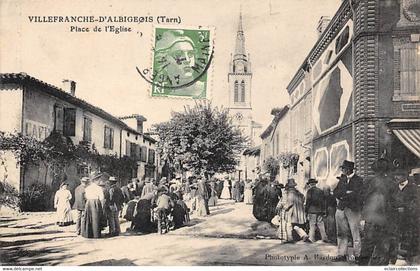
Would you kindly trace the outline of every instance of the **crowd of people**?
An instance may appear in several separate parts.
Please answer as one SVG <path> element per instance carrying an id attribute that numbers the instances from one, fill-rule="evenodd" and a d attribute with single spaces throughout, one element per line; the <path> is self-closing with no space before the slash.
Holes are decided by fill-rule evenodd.
<path id="1" fill-rule="evenodd" d="M 353 162 L 344 160 L 341 166 L 341 174 L 335 187 L 321 186 L 314 177 L 307 180 L 304 191 L 300 192 L 294 179 L 288 179 L 285 185 L 273 180 L 269 175 L 263 173 L 257 180 L 233 180 L 227 176 L 224 180 L 213 178 L 209 180 L 201 176 L 192 176 L 183 180 L 179 176 L 169 181 L 164 177 L 158 182 L 151 178 L 139 181 L 135 178 L 129 183 L 120 188 L 115 177 L 106 178 L 104 173 L 95 173 L 89 177 L 82 177 L 80 185 L 75 189 L 73 209 L 77 212 L 75 217 L 77 234 L 87 238 L 100 238 L 102 229 L 109 227 L 109 236 L 119 235 L 121 231 L 119 223 L 121 217 L 132 222 L 128 230 L 137 231 L 145 233 L 162 232 L 162 219 L 168 218 L 173 228 L 179 228 L 189 222 L 190 216 L 194 211 L 197 216 L 206 216 L 210 214 L 209 206 L 215 206 L 219 199 L 228 199 L 253 205 L 253 214 L 258 220 L 270 222 L 278 227 L 277 234 L 282 243 L 311 242 L 323 242 L 337 245 L 337 256 L 333 261 L 349 261 L 354 255 L 354 261 L 361 265 L 382 265 L 395 264 L 398 255 L 403 256 L 410 264 L 420 253 L 420 182 L 418 173 L 409 176 L 409 172 L 401 169 L 392 170 L 389 162 L 382 157 L 370 165 L 376 177 L 364 179 L 357 175 Z M 57 225 L 65 226 L 72 223 L 71 206 L 72 195 L 64 182 L 55 195 L 54 204 L 57 209 Z"/>
<path id="2" fill-rule="evenodd" d="M 277 233 L 280 240 L 285 243 L 306 242 L 323 242 L 337 245 L 337 256 L 332 261 L 348 261 L 354 257 L 354 261 L 360 265 L 384 265 L 395 264 L 399 254 L 410 264 L 420 253 L 419 243 L 420 233 L 420 183 L 418 174 L 411 174 L 406 170 L 399 169 L 391 171 L 389 162 L 385 158 L 381 158 L 371 165 L 372 169 L 375 173 L 375 177 L 368 179 L 363 179 L 357 175 L 353 162 L 345 160 L 341 166 L 342 174 L 337 178 L 338 182 L 334 189 L 327 187 L 320 188 L 316 179 L 310 178 L 307 182 L 305 188 L 306 195 L 300 192 L 294 179 L 288 179 L 285 185 L 270 182 L 268 177 L 262 177 L 256 187 L 255 196 L 254 215 L 258 220 L 269 221 L 278 227 Z M 351 252 L 348 247 L 353 247 Z"/>
<path id="3" fill-rule="evenodd" d="M 119 187 L 117 178 L 104 173 L 97 173 L 93 172 L 90 176 L 81 178 L 79 186 L 75 189 L 73 198 L 66 182 L 63 182 L 56 193 L 54 201 L 57 215 L 57 225 L 62 226 L 71 225 L 75 219 L 76 233 L 86 238 L 100 238 L 103 230 L 108 226 L 109 230 L 108 236 L 116 236 L 121 233 L 120 222 L 122 218 L 131 222 L 129 230 L 146 233 L 157 232 L 164 233 L 165 229 L 161 228 L 164 222 L 170 224 L 170 229 L 179 228 L 189 222 L 191 214 L 195 212 L 197 216 L 208 216 L 210 212 L 209 206 L 216 206 L 219 198 L 233 199 L 237 202 L 245 201 L 252 204 L 252 188 L 244 182 L 234 181 L 233 184 L 229 178 L 224 181 L 214 178 L 207 181 L 203 176 L 192 176 L 184 180 L 179 176 L 169 181 L 164 177 L 158 182 L 152 178 L 146 178 L 140 181 L 135 177 L 126 185 Z M 71 205 L 73 199 L 73 216 Z"/>

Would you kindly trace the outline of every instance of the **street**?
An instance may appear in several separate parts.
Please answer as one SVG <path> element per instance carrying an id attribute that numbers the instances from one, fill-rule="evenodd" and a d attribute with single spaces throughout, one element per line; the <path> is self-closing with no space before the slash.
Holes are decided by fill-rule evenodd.
<path id="1" fill-rule="evenodd" d="M 124 221 L 121 225 L 123 233 L 117 237 L 98 239 L 85 239 L 74 234 L 75 225 L 62 228 L 55 225 L 55 214 L 51 212 L 37 213 L 26 213 L 13 217 L 2 217 L 0 223 L 1 233 L 0 244 L 2 251 L 0 260 L 3 265 L 142 265 L 329 265 L 350 264 L 348 263 L 332 263 L 330 258 L 336 256 L 336 247 L 329 244 L 320 243 L 310 244 L 306 243 L 286 244 L 281 244 L 275 236 L 276 229 L 268 223 L 257 221 L 252 214 L 252 205 L 220 200 L 218 206 L 211 208 L 211 216 L 198 218 L 193 215 L 189 225 L 164 235 L 152 234 L 143 235 L 125 230 L 130 224 Z"/>

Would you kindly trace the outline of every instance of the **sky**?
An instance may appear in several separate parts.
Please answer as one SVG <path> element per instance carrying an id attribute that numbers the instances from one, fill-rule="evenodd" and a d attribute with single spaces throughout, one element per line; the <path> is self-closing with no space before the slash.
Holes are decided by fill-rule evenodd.
<path id="1" fill-rule="evenodd" d="M 213 72 L 210 84 L 212 104 L 226 107 L 228 103 L 228 86 L 227 77 L 230 59 L 234 49 L 240 9 L 242 12 L 246 51 L 250 54 L 252 69 L 252 102 L 254 119 L 266 127 L 272 119 L 270 112 L 272 108 L 284 106 L 289 103 L 286 87 L 318 38 L 316 26 L 320 16 L 333 16 L 342 0 L 214 0 L 210 1 L 200 0 L 114 0 L 42 0 L 37 1 L 21 0 L 0 0 L 0 73 L 24 72 L 43 81 L 61 87 L 63 79 L 75 80 L 77 84 L 76 96 L 98 106 L 116 116 L 130 115 L 135 113 L 144 115 L 148 120 L 145 125 L 146 129 L 152 124 L 168 120 L 172 111 L 181 111 L 185 105 L 194 105 L 193 101 L 184 99 L 164 98 L 151 98 L 149 94 L 150 85 L 137 74 L 136 67 L 150 67 L 152 56 L 152 29 L 157 26 L 162 27 L 166 24 L 148 23 L 31 23 L 28 16 L 155 16 L 181 17 L 181 22 L 178 26 L 196 27 L 200 25 L 213 27 L 215 31 L 214 41 L 215 51 L 212 68 Z M 103 27 L 109 25 L 130 27 L 134 30 L 129 33 L 92 32 L 94 25 Z M 69 31 L 71 26 L 90 27 L 90 33 Z"/>

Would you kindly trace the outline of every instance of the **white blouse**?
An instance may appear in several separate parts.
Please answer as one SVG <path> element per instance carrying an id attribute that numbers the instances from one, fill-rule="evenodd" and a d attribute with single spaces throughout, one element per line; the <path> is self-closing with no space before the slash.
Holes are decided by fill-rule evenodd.
<path id="1" fill-rule="evenodd" d="M 101 187 L 94 183 L 91 183 L 90 185 L 85 188 L 85 196 L 86 200 L 91 200 L 95 199 L 104 200 L 104 195 L 103 190 Z"/>

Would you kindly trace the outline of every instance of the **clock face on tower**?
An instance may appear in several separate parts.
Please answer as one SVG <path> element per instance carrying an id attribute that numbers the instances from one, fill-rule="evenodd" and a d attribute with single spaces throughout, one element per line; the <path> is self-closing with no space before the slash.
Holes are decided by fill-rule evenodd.
<path id="1" fill-rule="evenodd" d="M 235 114 L 235 118 L 237 121 L 241 121 L 243 118 L 243 117 L 242 113 L 238 112 Z"/>

